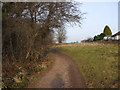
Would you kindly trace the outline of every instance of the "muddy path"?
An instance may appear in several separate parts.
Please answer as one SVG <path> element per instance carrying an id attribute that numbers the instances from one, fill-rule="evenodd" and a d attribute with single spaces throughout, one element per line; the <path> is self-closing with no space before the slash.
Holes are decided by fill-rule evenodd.
<path id="1" fill-rule="evenodd" d="M 54 54 L 55 58 L 55 61 L 53 65 L 49 71 L 44 74 L 45 75 L 39 78 L 38 76 L 38 78 L 34 84 L 30 85 L 29 89 L 30 88 L 84 88 L 87 86 L 84 83 L 84 81 L 82 77 L 80 75 L 79 71 L 76 66 L 72 61 L 71 58 L 65 55 L 57 50 L 52 50 L 50 51 Z"/>

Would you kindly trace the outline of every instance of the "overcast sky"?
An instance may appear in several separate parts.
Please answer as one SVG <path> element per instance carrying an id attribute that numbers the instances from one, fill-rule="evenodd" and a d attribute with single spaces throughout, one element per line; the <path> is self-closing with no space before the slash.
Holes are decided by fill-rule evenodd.
<path id="1" fill-rule="evenodd" d="M 99 34 L 102 33 L 105 26 L 106 25 L 108 25 L 111 29 L 113 34 L 117 32 L 118 30 L 118 3 L 116 2 L 86 2 L 84 3 L 83 1 L 82 6 L 79 7 L 82 12 L 84 12 L 88 13 L 83 16 L 87 19 L 85 19 L 83 20 L 81 28 L 78 26 L 74 26 L 74 27 L 72 26 L 66 27 L 67 33 L 67 38 L 66 42 L 68 43 L 76 41 L 80 41 L 79 42 L 84 39 L 86 39 L 90 37 L 94 37 L 94 36 Z"/>

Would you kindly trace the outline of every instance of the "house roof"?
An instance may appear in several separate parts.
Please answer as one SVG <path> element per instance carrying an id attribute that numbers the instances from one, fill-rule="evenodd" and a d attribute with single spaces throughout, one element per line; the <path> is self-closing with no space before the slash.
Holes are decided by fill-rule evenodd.
<path id="1" fill-rule="evenodd" d="M 107 35 L 104 37 L 111 37 L 113 35 Z"/>
<path id="2" fill-rule="evenodd" d="M 117 36 L 115 35 L 120 35 L 120 31 L 119 30 L 116 34 L 112 35 L 112 37 Z"/>

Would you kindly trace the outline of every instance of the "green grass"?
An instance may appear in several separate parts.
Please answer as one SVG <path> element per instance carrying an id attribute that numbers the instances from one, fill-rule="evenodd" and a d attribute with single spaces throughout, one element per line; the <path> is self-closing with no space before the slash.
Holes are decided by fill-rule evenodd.
<path id="1" fill-rule="evenodd" d="M 110 88 L 118 87 L 118 47 L 113 45 L 99 45 L 93 46 L 84 45 L 82 46 L 63 46 L 53 47 L 60 50 L 67 55 L 71 57 L 77 66 L 80 71 L 80 72 L 84 78 L 85 81 L 88 88 L 105 88 L 112 87 Z"/>

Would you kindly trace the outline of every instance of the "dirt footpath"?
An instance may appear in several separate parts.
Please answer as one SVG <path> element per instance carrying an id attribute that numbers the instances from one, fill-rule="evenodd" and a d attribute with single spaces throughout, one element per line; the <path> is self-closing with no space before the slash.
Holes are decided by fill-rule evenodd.
<path id="1" fill-rule="evenodd" d="M 34 84 L 29 88 L 84 88 L 86 87 L 82 78 L 81 77 L 79 72 L 76 66 L 69 57 L 63 54 L 56 50 L 52 50 L 52 51 L 55 55 L 54 54 L 55 58 L 55 62 L 50 70 L 44 74 L 44 76 L 40 78 L 38 76 L 38 80 L 36 82 L 34 86 Z"/>

